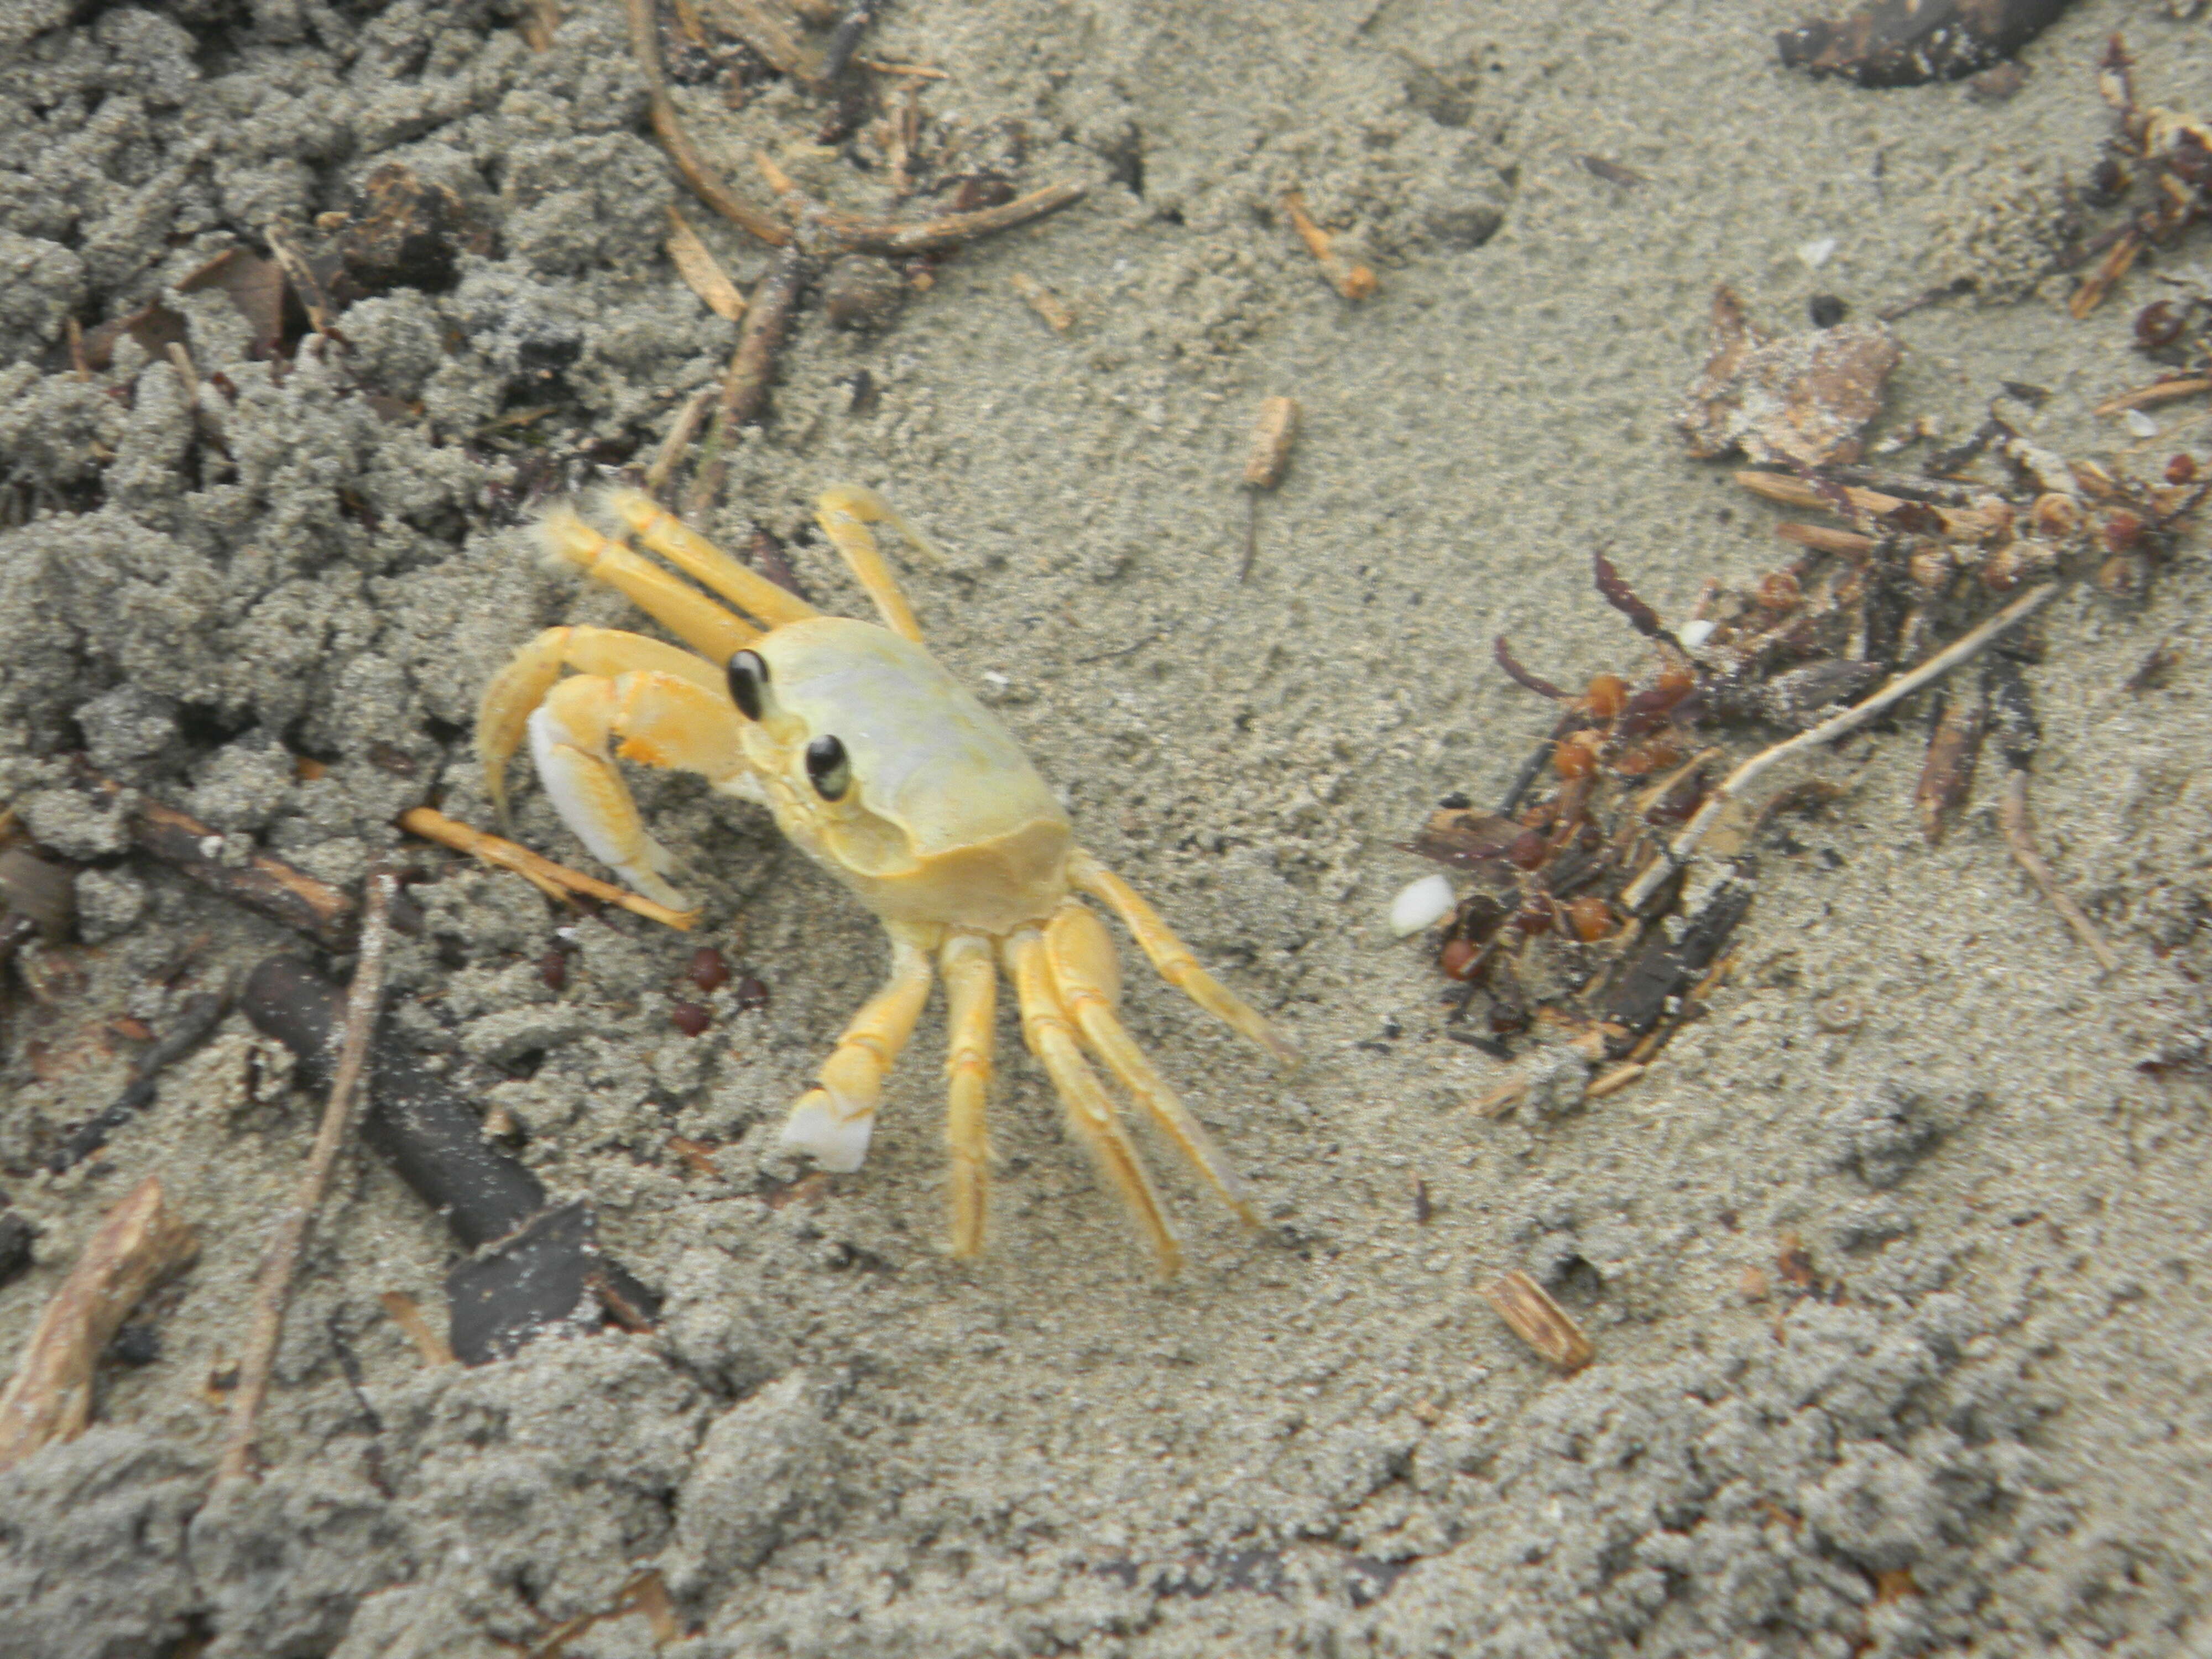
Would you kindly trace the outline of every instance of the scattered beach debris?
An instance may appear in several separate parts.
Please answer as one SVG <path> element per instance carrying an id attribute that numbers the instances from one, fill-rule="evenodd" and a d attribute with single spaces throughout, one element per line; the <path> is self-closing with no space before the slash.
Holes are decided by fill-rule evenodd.
<path id="1" fill-rule="evenodd" d="M 94 1371 L 103 1352 L 149 1289 L 191 1261 L 198 1249 L 194 1232 L 168 1206 L 160 1178 L 149 1175 L 109 1212 L 46 1307 L 0 1399 L 0 1469 L 9 1468 L 46 1444 L 76 1438 L 88 1425 L 93 1407 Z"/>
<path id="2" fill-rule="evenodd" d="M 2066 264 L 2087 268 L 2068 303 L 2076 319 L 2092 313 L 2146 248 L 2168 246 L 2191 226 L 2212 216 L 2212 124 L 2178 110 L 2140 102 L 2133 85 L 2132 61 L 2120 36 L 2112 35 L 2099 67 L 2099 88 L 2115 113 L 2115 130 L 2091 179 L 2091 195 L 2124 206 L 2127 216 L 2075 247 Z"/>
<path id="3" fill-rule="evenodd" d="M 1379 285 L 1374 271 L 1366 265 L 1346 258 L 1336 249 L 1334 238 L 1314 222 L 1301 191 L 1293 189 L 1284 191 L 1281 204 L 1297 233 L 1332 285 L 1345 300 L 1356 302 L 1370 296 Z"/>
<path id="4" fill-rule="evenodd" d="M 2023 439 L 1994 406 L 1982 430 L 1916 474 L 1841 463 L 1737 472 L 1736 483 L 1760 498 L 1844 522 L 1789 521 L 1775 527 L 1801 556 L 1737 591 L 1710 580 L 1680 625 L 1669 628 L 1601 550 L 1591 561 L 1597 590 L 1653 647 L 1656 661 L 1638 678 L 1600 672 L 1572 692 L 1525 667 L 1502 636 L 1494 645 L 1498 667 L 1517 684 L 1560 706 L 1553 729 L 1493 812 L 1449 797 L 1407 848 L 1460 875 L 1466 884 L 1438 935 L 1438 967 L 1453 981 L 1448 1034 L 1504 1059 L 1528 1036 L 1580 1057 L 1573 1104 L 1632 1083 L 1727 973 L 1729 940 L 1753 900 L 1753 842 L 1777 812 L 1815 809 L 1833 790 L 1815 781 L 1753 801 L 1753 786 L 1783 763 L 1854 733 L 1971 660 L 1985 662 L 1979 686 L 1947 688 L 1914 792 L 1923 835 L 1933 842 L 1968 797 L 1984 739 L 1996 740 L 2008 767 L 1999 819 L 2013 854 L 2107 973 L 2118 959 L 2035 851 L 2027 805 L 2027 770 L 2038 743 L 2033 704 L 2020 660 L 2039 656 L 2021 625 L 2073 583 L 2136 604 L 2175 550 L 2177 526 L 2212 493 L 2191 456 L 2174 455 L 2148 483 L 2094 463 L 2069 464 Z M 1481 1115 L 1551 1097 L 1525 1070 L 1474 1103 Z M 1399 896 L 1401 923 L 1434 914 L 1438 896 L 1420 883 Z M 1746 753 L 1730 740 L 1763 727 L 1795 733 Z M 1978 463 L 1990 464 L 2002 482 L 1966 476 Z"/>
<path id="5" fill-rule="evenodd" d="M 670 94 L 654 0 L 626 0 L 632 54 L 647 83 L 652 125 L 672 165 L 702 201 L 778 254 L 743 307 L 741 333 L 684 511 L 698 517 L 717 500 L 726 477 L 727 451 L 738 428 L 760 416 L 780 348 L 805 291 L 855 257 L 924 263 L 883 272 L 894 284 L 930 287 L 927 259 L 1069 207 L 1086 193 L 1083 185 L 1066 182 L 971 206 L 964 189 L 954 211 L 924 220 L 870 219 L 835 209 L 805 194 L 769 155 L 755 156 L 775 203 L 765 206 L 739 194 L 708 165 L 687 132 Z M 900 108 L 878 125 L 895 204 L 918 193 L 925 173 L 951 171 L 960 141 L 951 137 L 934 157 L 921 155 L 918 78 L 935 78 L 933 70 L 872 65 L 851 54 L 878 6 L 854 4 L 841 15 L 817 68 L 809 70 L 798 38 L 751 0 L 721 0 L 682 21 L 692 44 L 705 47 L 710 24 L 804 90 L 837 97 L 837 136 L 847 137 L 866 124 L 876 98 L 855 69 L 911 76 Z M 702 245 L 671 249 L 696 293 L 708 294 L 694 273 L 702 273 Z M 1043 301 L 1023 291 L 1055 330 L 1066 326 L 1060 301 L 1040 288 Z M 728 301 L 708 300 L 720 315 Z"/>
<path id="6" fill-rule="evenodd" d="M 1819 76 L 1845 77 L 1869 88 L 1903 87 L 1971 76 L 2006 60 L 2058 17 L 2069 0 L 1874 0 L 1838 21 L 1815 19 L 1776 37 L 1783 64 Z"/>
<path id="7" fill-rule="evenodd" d="M 1711 352 L 1702 377 L 1675 419 L 1696 458 L 1718 459 L 1739 451 L 1759 465 L 1820 466 L 1859 459 L 1862 432 L 1881 409 L 1883 385 L 1900 359 L 1897 339 L 1885 324 L 1844 324 L 1778 339 L 1751 325 L 1740 298 L 1724 284 L 1715 294 L 1711 318 Z"/>
<path id="8" fill-rule="evenodd" d="M 1595 1358 L 1595 1347 L 1576 1322 L 1534 1279 L 1521 1270 L 1513 1268 L 1480 1289 L 1480 1292 L 1521 1340 L 1542 1358 L 1570 1376 L 1587 1366 Z"/>
<path id="9" fill-rule="evenodd" d="M 415 1194 L 443 1217 L 466 1257 L 447 1274 L 451 1349 L 464 1364 L 477 1364 L 512 1352 L 539 1334 L 580 1318 L 647 1329 L 658 1315 L 659 1299 L 624 1268 L 599 1250 L 589 1200 L 553 1205 L 535 1173 L 486 1139 L 484 1121 L 454 1086 L 392 1036 L 380 1035 L 370 1042 L 370 1096 L 359 1127 L 362 1140 L 386 1160 Z M 344 994 L 303 961 L 279 956 L 260 963 L 243 988 L 240 1004 L 255 1026 L 293 1051 L 302 1087 L 328 1086 Z"/>
<path id="10" fill-rule="evenodd" d="M 1240 584 L 1248 580 L 1258 551 L 1258 495 L 1276 489 L 1285 475 L 1297 437 L 1302 410 L 1295 398 L 1278 394 L 1263 399 L 1252 432 L 1242 474 L 1242 482 L 1248 493 L 1248 518 L 1245 549 L 1237 575 Z"/>

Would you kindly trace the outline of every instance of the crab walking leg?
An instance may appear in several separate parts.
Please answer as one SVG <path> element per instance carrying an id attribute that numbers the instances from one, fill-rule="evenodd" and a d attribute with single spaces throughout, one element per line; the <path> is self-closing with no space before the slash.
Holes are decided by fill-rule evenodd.
<path id="1" fill-rule="evenodd" d="M 646 546 L 748 614 L 772 628 L 819 615 L 816 608 L 778 584 L 741 564 L 710 540 L 667 513 L 642 491 L 613 488 L 599 498 Z"/>
<path id="2" fill-rule="evenodd" d="M 487 792 L 504 824 L 509 821 L 505 771 L 523 740 L 529 715 L 544 700 L 563 668 L 611 679 L 629 671 L 648 670 L 688 680 L 711 693 L 720 693 L 723 672 L 688 651 L 638 634 L 586 626 L 564 626 L 548 629 L 524 646 L 488 685 L 479 704 L 475 737 Z"/>
<path id="3" fill-rule="evenodd" d="M 1002 957 L 1016 989 L 1025 1042 L 1048 1073 L 1073 1129 L 1142 1227 L 1154 1249 L 1163 1277 L 1171 1277 L 1181 1268 L 1181 1247 L 1165 1218 L 1143 1164 L 1106 1091 L 1084 1059 L 1076 1036 L 1055 996 L 1047 946 L 1037 928 L 1022 927 L 1001 940 Z"/>
<path id="4" fill-rule="evenodd" d="M 1079 899 L 1072 897 L 1063 903 L 1046 928 L 1045 945 L 1058 998 L 1091 1051 L 1249 1226 L 1258 1227 L 1259 1218 L 1236 1175 L 1207 1133 L 1157 1072 L 1117 1018 L 1121 977 L 1117 956 L 1102 921 Z"/>
<path id="5" fill-rule="evenodd" d="M 883 1080 L 907 1043 L 927 999 L 933 978 L 928 952 L 915 939 L 896 931 L 891 934 L 895 962 L 889 981 L 854 1017 L 818 1073 L 818 1085 L 806 1091 L 792 1107 L 781 1135 L 784 1146 L 810 1153 L 822 1169 L 839 1173 L 857 1170 L 866 1160 Z"/>
<path id="6" fill-rule="evenodd" d="M 871 489 L 842 485 L 824 493 L 817 501 L 817 520 L 875 605 L 886 627 L 912 642 L 921 643 L 924 638 L 893 571 L 882 556 L 869 524 L 888 523 L 914 550 L 934 561 L 938 558 L 934 550 L 896 509 Z"/>
<path id="7" fill-rule="evenodd" d="M 947 1138 L 951 1153 L 952 1215 L 951 1252 L 957 1258 L 973 1257 L 981 1251 L 987 1218 L 990 1157 L 986 1120 L 988 1090 L 992 1073 L 993 1033 L 998 970 L 988 939 L 972 933 L 953 933 L 939 952 L 939 967 L 947 994 L 948 1081 Z"/>
<path id="8" fill-rule="evenodd" d="M 1297 1050 L 1262 1016 L 1223 987 L 1201 968 L 1188 949 L 1142 897 L 1086 851 L 1077 848 L 1069 855 L 1067 868 L 1070 884 L 1103 902 L 1117 916 L 1164 979 L 1203 1008 L 1261 1048 L 1280 1065 L 1293 1068 L 1302 1062 Z"/>
<path id="9" fill-rule="evenodd" d="M 592 527 L 572 508 L 562 506 L 544 516 L 537 531 L 550 559 L 577 568 L 593 580 L 617 589 L 712 663 L 721 664 L 759 638 L 763 631 L 738 617 L 682 580 Z"/>

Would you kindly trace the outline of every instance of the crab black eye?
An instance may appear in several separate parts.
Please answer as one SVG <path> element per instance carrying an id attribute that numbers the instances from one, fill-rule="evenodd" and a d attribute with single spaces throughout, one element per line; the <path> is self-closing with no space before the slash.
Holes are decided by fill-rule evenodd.
<path id="1" fill-rule="evenodd" d="M 768 665 L 756 652 L 747 650 L 738 652 L 731 659 L 726 672 L 731 698 L 748 719 L 757 721 L 762 718 L 769 678 Z"/>
<path id="2" fill-rule="evenodd" d="M 824 735 L 811 741 L 805 754 L 807 773 L 817 793 L 827 801 L 836 801 L 847 793 L 852 781 L 850 763 L 843 744 L 834 735 Z"/>

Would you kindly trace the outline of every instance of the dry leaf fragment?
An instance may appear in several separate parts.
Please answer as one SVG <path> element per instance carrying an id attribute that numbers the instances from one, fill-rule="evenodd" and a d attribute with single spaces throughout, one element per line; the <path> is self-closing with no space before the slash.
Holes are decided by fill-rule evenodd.
<path id="1" fill-rule="evenodd" d="M 739 320 L 745 308 L 744 300 L 708 247 L 672 204 L 667 210 L 671 228 L 665 249 L 684 283 L 708 307 L 724 320 Z"/>
<path id="2" fill-rule="evenodd" d="M 1593 1346 L 1575 1322 L 1537 1283 L 1522 1271 L 1514 1268 L 1481 1289 L 1480 1293 L 1518 1336 L 1544 1358 L 1571 1376 L 1589 1364 L 1595 1355 Z"/>
<path id="3" fill-rule="evenodd" d="M 1702 376 L 1675 418 L 1693 457 L 1719 459 L 1739 450 L 1756 462 L 1813 467 L 1855 461 L 1862 453 L 1861 434 L 1881 407 L 1883 385 L 1900 358 L 1898 340 L 1885 324 L 1846 324 L 1777 340 L 1752 325 L 1738 297 L 1724 285 L 1716 291 L 1711 322 L 1712 350 Z"/>

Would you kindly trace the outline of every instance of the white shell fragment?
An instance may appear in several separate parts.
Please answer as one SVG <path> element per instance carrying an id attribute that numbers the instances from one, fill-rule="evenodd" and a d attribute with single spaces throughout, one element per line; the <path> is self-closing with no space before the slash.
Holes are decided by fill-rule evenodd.
<path id="1" fill-rule="evenodd" d="M 2130 432 L 2136 436 L 2144 438 L 2156 436 L 2160 429 L 2156 420 L 2138 410 L 2130 410 L 2124 412 L 2124 421 Z"/>
<path id="2" fill-rule="evenodd" d="M 1695 652 L 1704 646 L 1716 631 L 1716 624 L 1709 619 L 1696 619 L 1685 623 L 1677 631 L 1677 638 L 1685 650 Z"/>
<path id="3" fill-rule="evenodd" d="M 1808 270 L 1817 271 L 1832 258 L 1838 247 L 1838 238 L 1824 237 L 1802 243 L 1796 250 L 1797 257 Z"/>
<path id="4" fill-rule="evenodd" d="M 1457 902 L 1449 880 L 1442 874 L 1432 874 L 1413 882 L 1397 894 L 1389 908 L 1389 924 L 1395 937 L 1405 938 L 1422 932 L 1450 915 Z"/>

